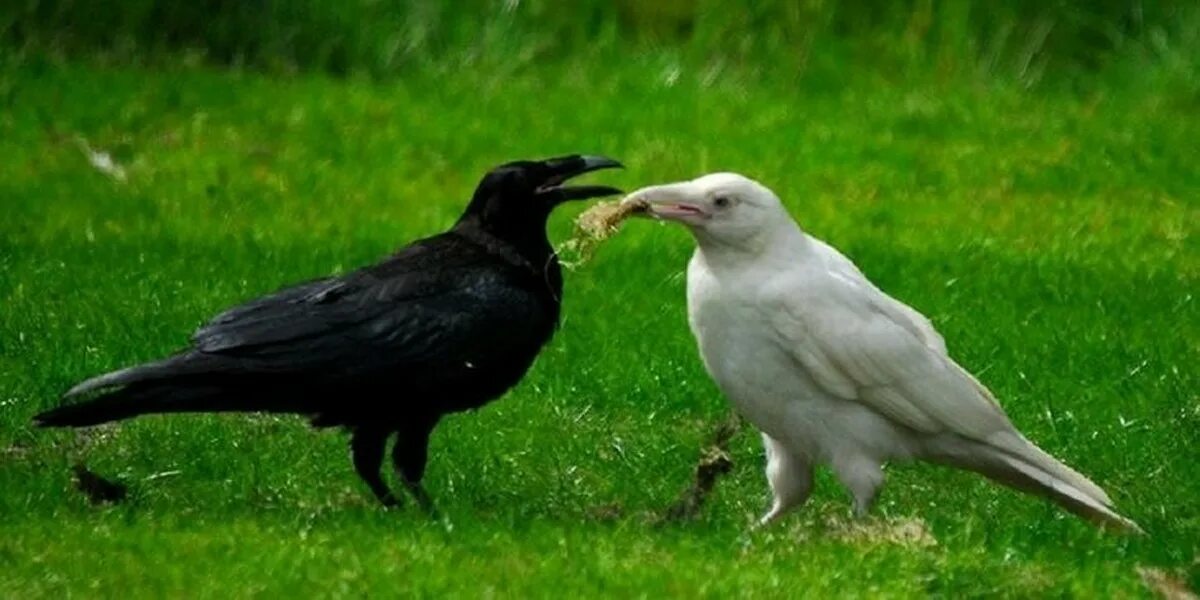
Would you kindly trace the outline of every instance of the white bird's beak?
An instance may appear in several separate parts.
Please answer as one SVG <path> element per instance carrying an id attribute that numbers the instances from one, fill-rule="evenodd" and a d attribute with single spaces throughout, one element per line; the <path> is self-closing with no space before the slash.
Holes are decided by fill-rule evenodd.
<path id="1" fill-rule="evenodd" d="M 658 219 L 675 221 L 690 225 L 700 225 L 711 218 L 711 214 L 702 203 L 703 194 L 696 194 L 691 181 L 678 183 L 644 187 L 629 194 L 622 201 L 622 206 L 634 205 L 634 212 Z"/>

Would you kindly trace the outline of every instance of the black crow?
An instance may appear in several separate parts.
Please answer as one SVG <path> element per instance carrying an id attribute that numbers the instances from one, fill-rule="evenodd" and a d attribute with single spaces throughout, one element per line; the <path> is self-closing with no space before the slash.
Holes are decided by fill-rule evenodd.
<path id="1" fill-rule="evenodd" d="M 514 161 L 491 170 L 481 181 L 463 215 L 449 231 L 413 243 L 382 262 L 347 274 L 298 284 L 225 311 L 194 333 L 191 347 L 170 357 L 88 379 L 68 391 L 66 397 L 100 392 L 94 399 L 44 412 L 34 417 L 39 426 L 87 426 L 154 413 L 203 412 L 251 412 L 294 413 L 310 416 L 314 426 L 342 426 L 351 431 L 350 445 L 354 468 L 382 503 L 393 506 L 398 501 L 379 475 L 388 438 L 396 434 L 391 456 L 400 478 L 422 507 L 432 512 L 432 504 L 421 485 L 430 434 L 442 415 L 481 407 L 517 383 L 558 326 L 562 288 L 561 268 L 544 229 L 549 215 L 560 202 L 620 194 L 609 186 L 563 186 L 568 178 L 599 169 L 621 167 L 617 161 L 603 157 L 574 155 L 539 161 Z"/>

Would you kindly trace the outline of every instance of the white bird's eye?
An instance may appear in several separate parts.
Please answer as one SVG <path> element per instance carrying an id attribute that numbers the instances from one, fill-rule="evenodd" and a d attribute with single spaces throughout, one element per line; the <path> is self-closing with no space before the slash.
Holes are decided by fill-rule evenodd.
<path id="1" fill-rule="evenodd" d="M 725 196 L 718 196 L 713 201 L 714 205 L 718 208 L 726 208 L 732 204 L 731 199 Z"/>

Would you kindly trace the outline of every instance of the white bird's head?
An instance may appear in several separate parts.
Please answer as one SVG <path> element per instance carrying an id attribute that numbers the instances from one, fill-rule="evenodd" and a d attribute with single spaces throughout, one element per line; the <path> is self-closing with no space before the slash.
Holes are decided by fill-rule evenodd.
<path id="1" fill-rule="evenodd" d="M 643 213 L 654 218 L 679 222 L 689 228 L 701 246 L 729 247 L 750 251 L 761 250 L 777 232 L 785 230 L 796 231 L 797 227 L 777 196 L 768 188 L 754 180 L 736 173 L 713 173 L 689 181 L 644 187 L 627 195 L 622 204 L 634 204 L 644 208 Z"/>

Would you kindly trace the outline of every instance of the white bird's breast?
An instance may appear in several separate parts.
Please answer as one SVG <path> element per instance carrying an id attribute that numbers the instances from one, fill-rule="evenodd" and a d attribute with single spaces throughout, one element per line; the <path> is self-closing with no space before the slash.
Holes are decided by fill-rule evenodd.
<path id="1" fill-rule="evenodd" d="M 706 369 L 724 394 L 747 420 L 794 452 L 818 463 L 826 463 L 839 454 L 870 455 L 891 454 L 883 450 L 898 443 L 897 432 L 885 419 L 861 405 L 830 394 L 783 347 L 773 324 L 766 314 L 773 294 L 778 294 L 766 279 L 737 272 L 715 274 L 699 259 L 693 258 L 688 271 L 688 302 L 689 324 L 696 339 Z M 804 344 L 807 340 L 793 339 L 790 344 Z"/>
<path id="2" fill-rule="evenodd" d="M 815 393 L 815 385 L 807 374 L 797 369 L 793 360 L 780 350 L 769 323 L 763 321 L 762 306 L 764 289 L 754 282 L 730 280 L 731 274 L 720 280 L 699 261 L 694 259 L 689 267 L 688 278 L 689 322 L 707 370 L 738 411 L 758 428 L 779 440 L 791 439 L 806 445 L 826 409 Z"/>

